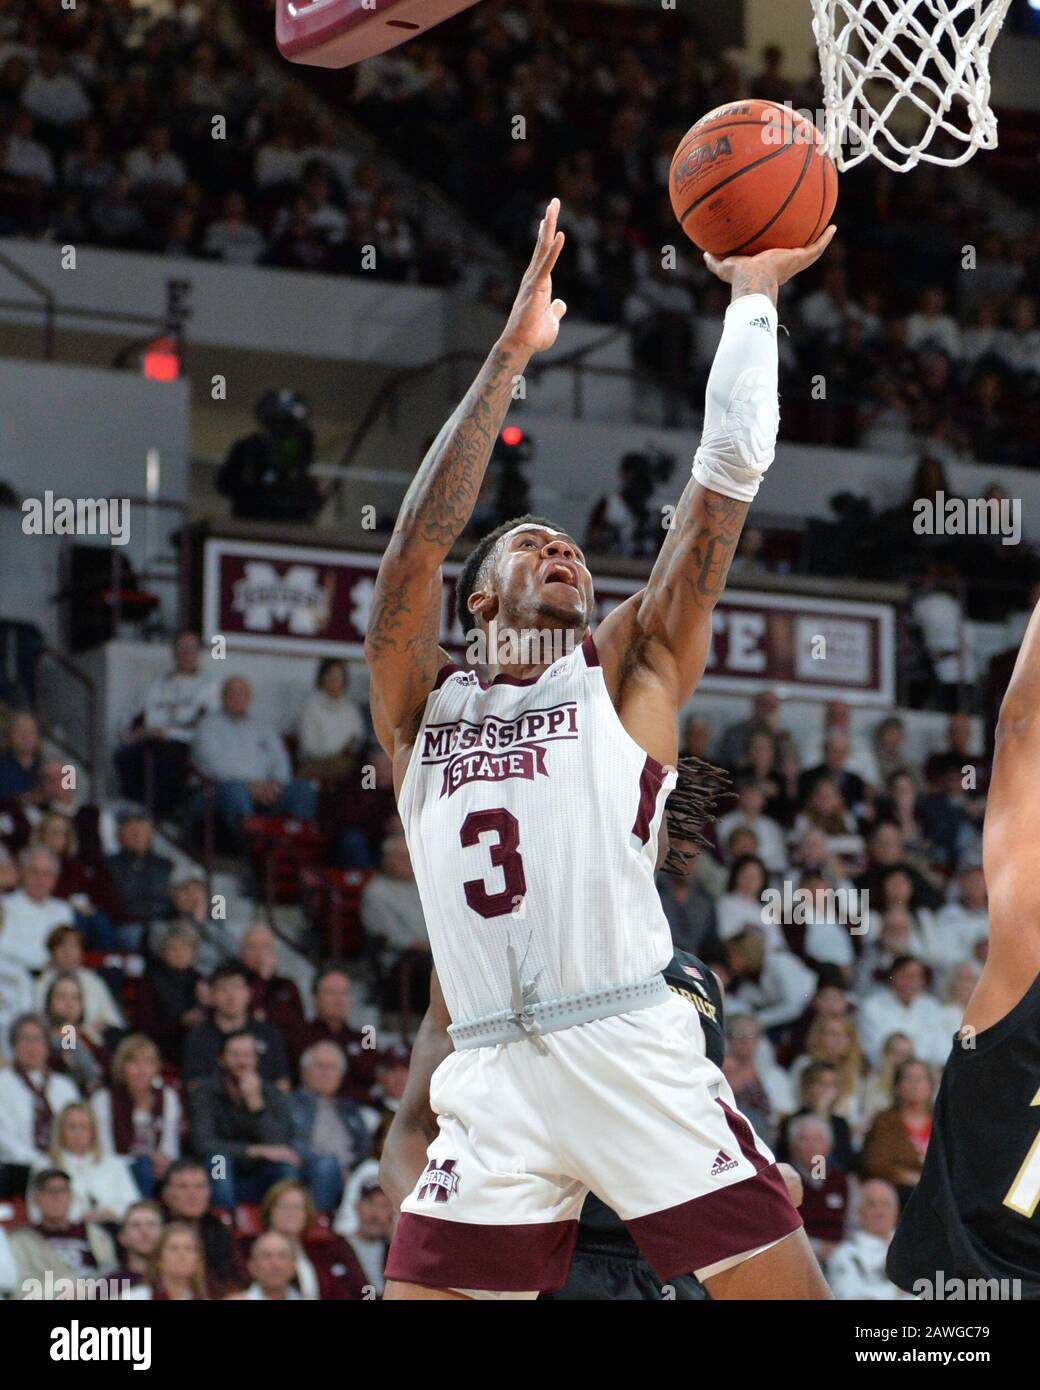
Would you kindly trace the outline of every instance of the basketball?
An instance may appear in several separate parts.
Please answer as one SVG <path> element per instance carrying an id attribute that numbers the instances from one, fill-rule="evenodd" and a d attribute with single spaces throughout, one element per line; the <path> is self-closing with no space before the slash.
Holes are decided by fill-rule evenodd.
<path id="1" fill-rule="evenodd" d="M 837 171 L 814 124 L 795 110 L 770 101 L 752 99 L 712 110 L 691 127 L 677 148 L 671 164 L 669 182 L 672 207 L 685 233 L 699 248 L 721 258 L 737 254 L 748 256 L 773 248 L 794 248 L 812 243 L 829 224 L 837 199 Z"/>

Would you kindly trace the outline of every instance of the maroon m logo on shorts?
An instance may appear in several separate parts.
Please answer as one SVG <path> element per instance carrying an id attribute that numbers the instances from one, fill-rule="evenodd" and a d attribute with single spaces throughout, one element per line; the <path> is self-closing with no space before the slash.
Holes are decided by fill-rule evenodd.
<path id="1" fill-rule="evenodd" d="M 446 1202 L 458 1192 L 459 1178 L 455 1171 L 457 1160 L 448 1159 L 439 1165 L 431 1160 L 424 1171 L 422 1184 L 417 1193 L 417 1200 L 431 1199 L 437 1202 Z"/>

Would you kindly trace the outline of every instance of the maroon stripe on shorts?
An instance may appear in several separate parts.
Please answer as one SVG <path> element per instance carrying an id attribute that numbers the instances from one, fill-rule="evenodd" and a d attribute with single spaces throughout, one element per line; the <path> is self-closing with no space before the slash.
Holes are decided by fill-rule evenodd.
<path id="1" fill-rule="evenodd" d="M 803 1224 L 774 1162 L 748 1179 L 733 1183 L 673 1207 L 626 1221 L 625 1226 L 660 1279 L 666 1281 L 778 1240 L 798 1229 Z"/>
<path id="2" fill-rule="evenodd" d="M 750 1123 L 743 1114 L 733 1109 L 718 1096 L 715 1101 L 724 1111 L 728 1125 L 739 1145 L 745 1158 L 760 1172 L 770 1166 L 769 1161 L 758 1150 Z"/>
<path id="3" fill-rule="evenodd" d="M 484 1225 L 458 1222 L 405 1212 L 401 1214 L 390 1249 L 385 1272 L 386 1279 L 444 1289 L 474 1289 L 500 1292 L 551 1291 L 562 1287 L 567 1278 L 578 1231 L 577 1220 L 515 1225 Z"/>

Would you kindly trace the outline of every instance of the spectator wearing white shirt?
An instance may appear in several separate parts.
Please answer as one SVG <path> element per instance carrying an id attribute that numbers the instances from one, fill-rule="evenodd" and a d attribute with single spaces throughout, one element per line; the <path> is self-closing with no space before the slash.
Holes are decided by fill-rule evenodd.
<path id="1" fill-rule="evenodd" d="M 724 950 L 730 975 L 729 993 L 741 1009 L 753 1011 L 761 1027 L 767 1030 L 791 1023 L 802 1014 L 816 989 L 816 975 L 786 949 L 766 951 L 761 935 L 752 930 L 744 930 L 724 944 Z"/>
<path id="2" fill-rule="evenodd" d="M 997 300 L 985 296 L 976 305 L 973 324 L 962 332 L 962 355 L 965 366 L 972 367 L 983 358 L 999 356 L 999 346 L 1001 338 Z"/>
<path id="3" fill-rule="evenodd" d="M 832 1252 L 827 1269 L 828 1282 L 836 1299 L 846 1301 L 885 1301 L 910 1299 L 912 1295 L 901 1290 L 887 1279 L 885 1269 L 887 1253 L 899 1216 L 899 1203 L 896 1191 L 890 1183 L 881 1179 L 871 1179 L 863 1184 L 855 1219 L 859 1227 L 847 1236 Z"/>
<path id="4" fill-rule="evenodd" d="M 744 854 L 733 857 L 726 890 L 716 901 L 716 921 L 719 940 L 725 942 L 747 929 L 755 930 L 762 938 L 767 950 L 785 949 L 785 941 L 777 915 L 766 912 L 764 895 L 769 883 L 769 877 L 764 864 L 757 854 Z M 745 827 L 737 827 L 731 836 L 738 841 L 741 834 L 754 834 Z"/>
<path id="5" fill-rule="evenodd" d="M 897 1032 L 886 1037 L 882 1046 L 880 1062 L 869 1074 L 863 1088 L 862 1120 L 861 1124 L 864 1131 L 868 1128 L 878 1114 L 891 1108 L 894 1103 L 894 1078 L 901 1064 L 914 1057 L 914 1043 L 905 1033 Z"/>
<path id="6" fill-rule="evenodd" d="M 241 848 L 243 818 L 256 813 L 298 819 L 312 819 L 318 798 L 312 783 L 293 779 L 291 765 L 283 740 L 274 728 L 250 714 L 253 697 L 252 689 L 242 677 L 232 676 L 223 685 L 221 710 L 204 716 L 197 729 L 193 745 L 193 760 L 197 768 L 215 783 L 216 810 L 233 839 Z"/>
<path id="7" fill-rule="evenodd" d="M 958 899 L 946 904 L 935 913 L 934 924 L 928 940 L 928 962 L 937 968 L 946 970 L 960 962 L 976 959 L 978 945 L 989 938 L 988 898 L 984 872 L 981 866 L 971 865 L 962 869 L 958 877 Z"/>
<path id="8" fill-rule="evenodd" d="M 951 1039 L 946 1027 L 946 1017 L 938 1000 L 926 991 L 925 968 L 921 961 L 911 956 L 903 956 L 896 959 L 892 967 L 888 986 L 878 990 L 866 999 L 860 1014 L 859 1031 L 864 1053 L 873 1066 L 879 1063 L 883 1041 L 892 1033 L 903 1032 L 912 1040 L 916 1057 L 933 1064 L 944 1064 L 950 1051 Z"/>
<path id="9" fill-rule="evenodd" d="M 785 923 L 787 946 L 815 969 L 826 966 L 836 967 L 846 985 L 851 985 L 855 956 L 851 931 L 859 926 L 866 928 L 868 922 L 855 923 L 847 910 L 852 901 L 850 895 L 855 891 L 848 879 L 836 883 L 814 868 L 809 868 L 800 878 L 792 904 L 792 920 Z"/>
<path id="10" fill-rule="evenodd" d="M 66 1105 L 54 1119 L 49 1156 L 35 1166 L 42 1168 L 58 1167 L 69 1175 L 72 1191 L 70 1218 L 73 1222 L 120 1222 L 131 1203 L 140 1199 L 141 1195 L 125 1163 L 116 1157 L 102 1155 L 95 1116 L 87 1102 L 75 1101 Z"/>
<path id="11" fill-rule="evenodd" d="M 11 128 L 4 145 L 3 172 L 11 177 L 49 186 L 55 182 L 55 169 L 51 155 L 46 146 L 34 138 L 34 123 L 28 112 L 20 111 L 14 116 Z"/>
<path id="12" fill-rule="evenodd" d="M 150 684 L 140 713 L 136 716 L 129 740 L 116 754 L 115 761 L 123 793 L 128 799 L 146 804 L 151 811 L 175 809 L 183 797 L 189 770 L 191 743 L 201 718 L 220 707 L 219 683 L 208 651 L 203 659 L 198 635 L 188 629 L 178 634 L 173 647 L 173 668 Z"/>
<path id="13" fill-rule="evenodd" d="M 83 940 L 81 932 L 74 926 L 63 925 L 54 929 L 46 939 L 49 963 L 36 982 L 36 1003 L 42 1007 L 52 983 L 59 973 L 67 973 L 75 976 L 81 992 L 84 1011 L 84 1023 L 100 1040 L 106 1029 L 125 1029 L 125 1019 L 106 982 L 97 972 L 83 966 Z"/>
<path id="14" fill-rule="evenodd" d="M 933 666 L 936 680 L 946 701 L 945 709 L 955 708 L 957 695 L 962 686 L 973 685 L 977 678 L 977 666 L 973 631 L 966 621 L 964 609 L 959 597 L 944 590 L 937 582 L 935 587 L 925 590 L 912 603 L 912 613 L 922 632 L 923 639 Z"/>
<path id="15" fill-rule="evenodd" d="M 296 1276 L 295 1255 L 289 1239 L 277 1231 L 270 1230 L 259 1235 L 253 1243 L 247 1265 L 252 1282 L 244 1293 L 228 1297 L 248 1301 L 300 1301 L 303 1296 L 293 1283 Z"/>
<path id="16" fill-rule="evenodd" d="M 928 908 L 916 905 L 914 882 L 904 867 L 894 867 L 881 877 L 879 888 L 872 892 L 865 946 L 861 954 L 857 970 L 857 987 L 867 994 L 875 983 L 887 977 L 895 960 L 904 955 L 912 955 L 932 965 L 930 945 L 935 939 L 935 917 Z"/>
<path id="17" fill-rule="evenodd" d="M 304 164 L 303 156 L 293 143 L 291 132 L 286 126 L 275 130 L 270 138 L 258 149 L 254 163 L 254 179 L 258 190 L 268 190 L 278 186 L 296 184 Z"/>
<path id="18" fill-rule="evenodd" d="M 315 688 L 306 701 L 301 712 L 298 729 L 298 740 L 301 775 L 318 780 L 336 781 L 348 778 L 354 767 L 356 753 L 364 738 L 365 726 L 360 710 L 347 694 L 347 674 L 344 662 L 331 658 L 322 661 L 318 669 Z"/>
<path id="19" fill-rule="evenodd" d="M 19 857 L 19 888 L 3 897 L 3 925 L 0 931 L 0 954 L 21 964 L 34 973 L 41 970 L 48 964 L 47 940 L 55 926 L 73 924 L 75 920 L 74 910 L 69 903 L 53 896 L 60 867 L 55 855 L 43 847 L 25 849 Z"/>
<path id="20" fill-rule="evenodd" d="M 333 1224 L 334 1230 L 344 1237 L 356 1255 L 368 1284 L 381 1296 L 384 1286 L 384 1269 L 394 1224 L 394 1209 L 379 1183 L 378 1160 L 370 1159 L 361 1163 L 351 1176 Z"/>
<path id="21" fill-rule="evenodd" d="M 163 125 L 155 125 L 148 130 L 143 144 L 130 151 L 126 156 L 125 171 L 131 188 L 135 191 L 180 190 L 187 184 L 187 175 L 183 162 L 170 148 L 170 136 L 168 128 Z"/>
<path id="22" fill-rule="evenodd" d="M 49 1064 L 49 1043 L 45 1023 L 38 1017 L 27 1013 L 14 1020 L 10 1028 L 11 1066 L 0 1069 L 0 1161 L 29 1168 L 38 1166 L 46 1160 L 50 1142 L 53 1119 L 65 1106 L 79 1100 L 79 1090 L 68 1077 L 52 1071 Z"/>
<path id="23" fill-rule="evenodd" d="M 806 793 L 805 809 L 796 816 L 791 835 L 792 842 L 800 843 L 811 830 L 821 831 L 826 838 L 828 856 L 836 855 L 855 860 L 861 859 L 863 854 L 863 838 L 858 829 L 855 817 L 847 805 L 838 776 L 826 771 L 818 774 Z M 830 736 L 829 744 L 833 743 L 835 747 L 844 736 L 836 733 Z"/>
<path id="24" fill-rule="evenodd" d="M 863 318 L 863 310 L 849 298 L 846 271 L 840 263 L 831 263 L 823 271 L 821 286 L 803 297 L 798 306 L 798 311 L 803 327 L 816 334 L 828 336 L 837 336 L 849 318 Z"/>
<path id="25" fill-rule="evenodd" d="M 0 955 L 0 1053 L 8 1049 L 10 1026 L 16 1018 L 33 1010 L 36 1004 L 31 976 L 24 966 Z M 2 903 L 0 903 L 0 930 L 2 930 Z"/>
<path id="26" fill-rule="evenodd" d="M 43 124 L 58 127 L 72 126 L 90 116 L 91 104 L 78 78 L 68 70 L 61 54 L 53 48 L 47 47 L 40 50 L 38 66 L 22 89 L 21 102 L 26 111 Z"/>
<path id="27" fill-rule="evenodd" d="M 752 777 L 741 782 L 737 808 L 717 821 L 718 842 L 725 845 L 733 829 L 744 826 L 756 834 L 759 855 L 770 874 L 782 874 L 787 866 L 784 831 L 778 822 L 763 813 L 769 793 L 767 785 Z"/>
<path id="28" fill-rule="evenodd" d="M 1036 300 L 1029 295 L 1019 295 L 1012 305 L 1010 327 L 1000 335 L 996 354 L 1018 375 L 1040 375 L 1040 328 L 1037 323 Z"/>
<path id="29" fill-rule="evenodd" d="M 825 705 L 822 729 L 818 734 L 807 739 L 802 746 L 802 765 L 807 768 L 814 768 L 824 763 L 828 737 L 833 733 L 842 733 L 848 737 L 848 754 L 843 765 L 848 771 L 857 775 L 866 783 L 877 786 L 880 780 L 877 761 L 868 739 L 853 732 L 851 722 L 851 709 L 844 700 L 832 700 Z"/>
<path id="30" fill-rule="evenodd" d="M 949 974 L 943 992 L 942 1006 L 947 1034 L 952 1044 L 955 1035 L 959 1033 L 968 1003 L 981 977 L 981 968 L 969 961 L 963 961 L 953 967 Z"/>
<path id="31" fill-rule="evenodd" d="M 955 319 L 946 312 L 946 293 L 940 286 L 927 286 L 920 294 L 920 309 L 909 316 L 907 323 L 907 344 L 914 351 L 928 350 L 940 351 L 955 361 L 960 357 L 962 349 L 960 329 Z"/>
<path id="32" fill-rule="evenodd" d="M 256 264 L 266 251 L 266 242 L 263 234 L 257 226 L 247 220 L 245 200 L 240 192 L 232 190 L 225 197 L 222 217 L 208 226 L 203 241 L 203 250 L 208 255 L 231 264 L 242 265 Z"/>
<path id="33" fill-rule="evenodd" d="M 122 1040 L 114 1053 L 111 1066 L 111 1086 L 96 1091 L 90 1101 L 97 1125 L 101 1153 L 107 1157 L 115 1156 L 128 1168 L 139 1191 L 146 1197 L 153 1197 L 171 1164 L 180 1157 L 180 1131 L 182 1108 L 176 1090 L 162 1083 L 160 1054 L 154 1042 L 141 1034 L 132 1034 Z"/>

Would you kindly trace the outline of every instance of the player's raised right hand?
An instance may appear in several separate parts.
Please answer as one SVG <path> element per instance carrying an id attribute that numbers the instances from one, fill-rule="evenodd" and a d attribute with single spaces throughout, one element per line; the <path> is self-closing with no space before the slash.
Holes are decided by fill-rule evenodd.
<path id="1" fill-rule="evenodd" d="M 504 345 L 516 351 L 530 355 L 547 350 L 554 344 L 567 306 L 562 300 L 552 298 L 551 274 L 564 244 L 565 235 L 557 230 L 560 200 L 553 198 L 540 225 L 532 258 L 523 278 L 501 340 Z"/>

